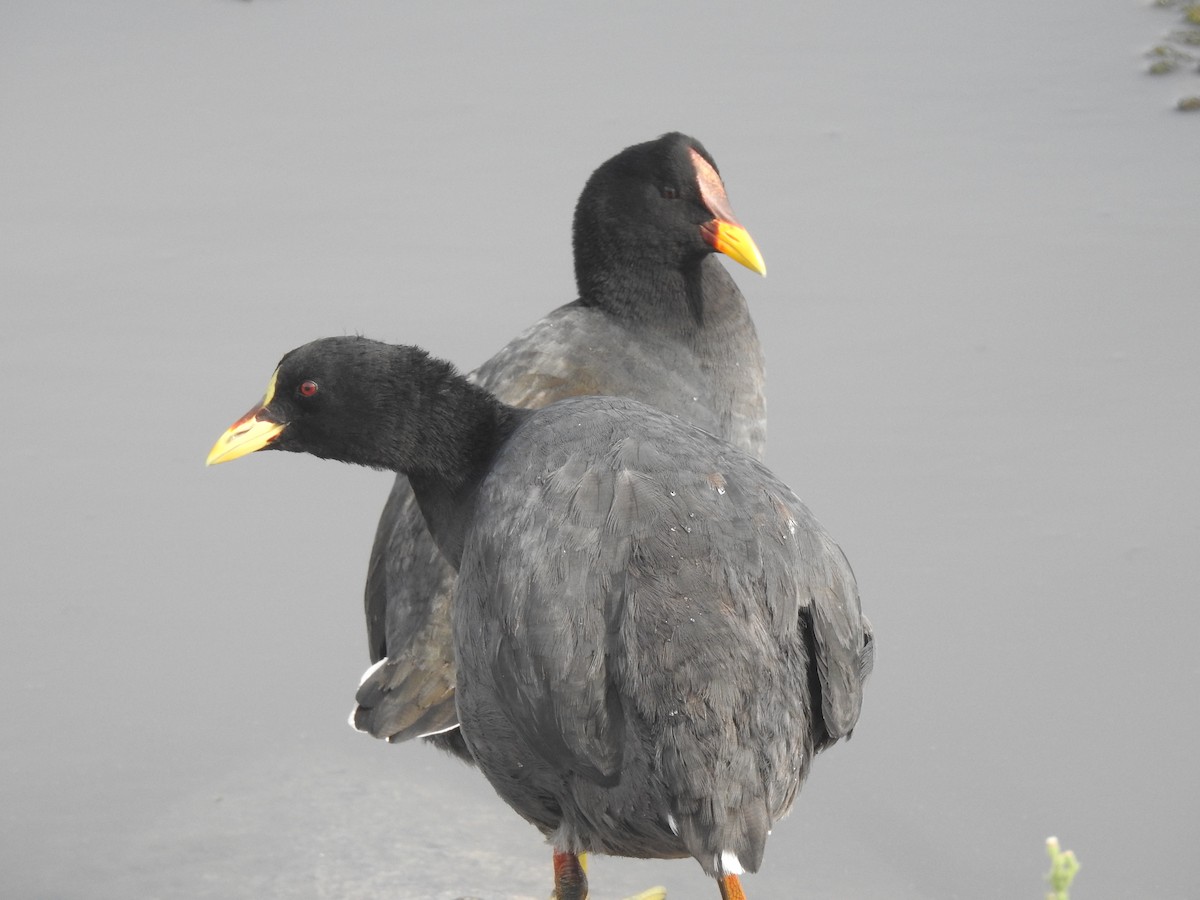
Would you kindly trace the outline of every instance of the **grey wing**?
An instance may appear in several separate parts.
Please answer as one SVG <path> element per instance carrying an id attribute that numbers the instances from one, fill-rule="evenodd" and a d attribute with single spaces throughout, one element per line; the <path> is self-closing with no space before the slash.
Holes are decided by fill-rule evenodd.
<path id="1" fill-rule="evenodd" d="M 874 644 L 869 623 L 863 615 L 856 581 L 848 561 L 841 549 L 816 521 L 804 505 L 792 496 L 790 504 L 797 526 L 796 545 L 802 564 L 798 569 L 804 575 L 798 584 L 802 614 L 807 614 L 814 641 L 816 671 L 820 689 L 820 728 L 816 729 L 817 750 L 850 735 L 860 715 L 865 681 L 873 666 Z"/>
<path id="2" fill-rule="evenodd" d="M 764 541 L 763 572 L 767 585 L 781 585 L 783 597 L 794 597 L 802 631 L 811 636 L 810 664 L 815 670 L 818 697 L 814 697 L 812 732 L 818 750 L 850 734 L 861 712 L 864 685 L 873 665 L 874 646 L 869 624 L 862 612 L 857 582 L 845 554 L 803 502 L 756 459 L 743 462 L 742 483 L 754 485 L 753 504 L 762 535 L 773 537 Z M 775 607 L 792 615 L 792 605 L 776 602 Z"/>
<path id="3" fill-rule="evenodd" d="M 571 397 L 606 396 L 635 398 L 714 433 L 721 433 L 727 424 L 717 409 L 731 404 L 730 398 L 712 394 L 709 378 L 689 349 L 655 334 L 639 332 L 594 309 L 570 303 L 541 320 L 472 374 L 472 379 L 510 404 L 534 409 Z M 753 452 L 761 453 L 760 445 Z"/>
<path id="4" fill-rule="evenodd" d="M 370 560 L 364 597 L 370 657 L 374 665 L 366 671 L 357 692 L 352 722 L 357 729 L 395 742 L 442 732 L 458 725 L 454 699 L 455 673 L 449 613 L 454 571 L 441 555 L 427 529 L 407 478 L 398 475 L 381 516 Z"/>

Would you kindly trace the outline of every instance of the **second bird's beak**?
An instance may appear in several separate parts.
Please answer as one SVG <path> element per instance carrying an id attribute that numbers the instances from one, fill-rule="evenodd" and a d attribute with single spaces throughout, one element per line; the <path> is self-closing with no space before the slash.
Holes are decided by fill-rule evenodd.
<path id="1" fill-rule="evenodd" d="M 702 226 L 705 238 L 715 249 L 748 268 L 764 276 L 766 275 L 765 263 L 759 250 L 747 230 L 734 220 L 714 219 Z"/>
<path id="2" fill-rule="evenodd" d="M 714 218 L 701 225 L 701 231 L 704 239 L 710 246 L 746 267 L 764 276 L 766 272 L 765 262 L 754 241 L 734 216 L 718 172 L 693 148 L 691 157 L 702 202 Z"/>

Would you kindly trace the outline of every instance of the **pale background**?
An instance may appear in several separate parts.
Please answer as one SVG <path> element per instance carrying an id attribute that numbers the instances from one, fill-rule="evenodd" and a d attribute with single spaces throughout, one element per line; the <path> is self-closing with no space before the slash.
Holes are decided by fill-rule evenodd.
<path id="1" fill-rule="evenodd" d="M 770 464 L 807 500 L 851 556 L 879 639 L 879 660 L 856 737 L 820 759 L 793 815 L 776 829 L 750 898 L 1040 898 L 1044 838 L 1055 832 L 1084 859 L 1076 900 L 1196 897 L 1200 838 L 1199 724 L 1200 511 L 1200 119 L 1171 109 L 1195 79 L 1152 80 L 1139 56 L 1173 21 L 1140 2 L 872 3 L 477 3 L 285 0 L 127 0 L 121 4 L 41 0 L 0 7 L 0 480 L 4 550 L 0 590 L 0 895 L 9 898 L 542 898 L 549 886 L 549 851 L 474 772 L 422 745 L 387 747 L 344 725 L 366 656 L 359 591 L 388 476 L 288 454 L 205 470 L 210 443 L 260 395 L 281 353 L 316 336 L 350 333 L 421 344 L 469 369 L 542 313 L 573 298 L 570 211 L 589 171 L 622 147 L 677 128 L 699 136 L 720 162 L 734 209 L 764 251 L 769 279 L 732 267 L 757 319 L 769 362 Z M 694 862 L 596 861 L 596 900 L 663 881 L 677 898 L 716 897 Z"/>

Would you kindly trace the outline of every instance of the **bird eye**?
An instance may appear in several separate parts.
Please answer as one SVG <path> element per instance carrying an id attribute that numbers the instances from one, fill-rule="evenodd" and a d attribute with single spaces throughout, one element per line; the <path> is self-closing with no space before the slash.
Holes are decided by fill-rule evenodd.
<path id="1" fill-rule="evenodd" d="M 302 397 L 311 397 L 316 394 L 318 390 L 318 386 L 316 382 L 311 380 L 306 380 L 300 384 L 298 391 Z"/>
<path id="2" fill-rule="evenodd" d="M 661 195 L 664 199 L 673 200 L 678 198 L 678 191 L 673 186 L 665 186 L 661 188 Z"/>

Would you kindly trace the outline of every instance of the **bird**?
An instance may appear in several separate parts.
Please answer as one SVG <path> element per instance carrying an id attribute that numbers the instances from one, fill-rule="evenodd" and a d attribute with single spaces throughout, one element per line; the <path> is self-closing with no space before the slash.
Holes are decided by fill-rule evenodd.
<path id="1" fill-rule="evenodd" d="M 556 900 L 583 900 L 589 894 L 580 854 L 695 859 L 727 900 L 745 898 L 739 875 L 759 870 L 772 825 L 790 809 L 817 753 L 852 735 L 874 657 L 874 640 L 847 557 L 799 498 L 756 457 L 679 418 L 630 398 L 579 396 L 532 410 L 510 406 L 419 348 L 344 336 L 318 339 L 283 355 L 259 403 L 218 438 L 207 459 L 210 466 L 260 450 L 279 450 L 405 473 L 439 551 L 458 573 L 451 612 L 459 732 L 477 765 L 501 798 L 553 844 Z"/>
<path id="2" fill-rule="evenodd" d="M 721 253 L 763 276 L 767 271 L 758 247 L 734 215 L 714 158 L 695 137 L 672 131 L 650 141 L 627 147 L 598 167 L 586 183 L 575 208 L 572 231 L 577 300 L 556 309 L 506 345 L 470 377 L 511 405 L 534 407 L 577 395 L 621 395 L 640 399 L 716 433 L 760 457 L 766 438 L 763 353 L 745 298 L 716 256 Z M 454 575 L 429 535 L 406 476 L 398 475 L 382 510 L 368 566 L 364 600 L 371 665 L 360 681 L 349 723 L 359 730 L 395 743 L 421 737 L 471 763 L 458 729 L 449 609 Z"/>

